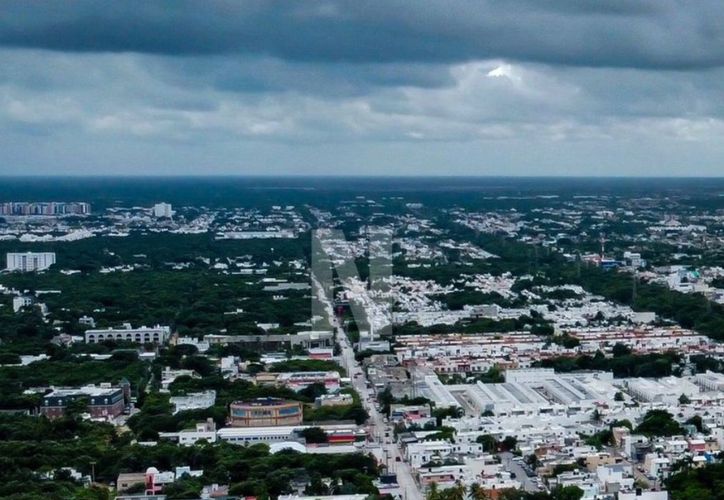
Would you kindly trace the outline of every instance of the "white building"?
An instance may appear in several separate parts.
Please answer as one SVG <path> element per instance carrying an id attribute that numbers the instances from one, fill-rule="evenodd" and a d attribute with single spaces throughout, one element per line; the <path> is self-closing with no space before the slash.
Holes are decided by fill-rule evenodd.
<path id="1" fill-rule="evenodd" d="M 314 496 L 302 496 L 294 494 L 292 495 L 283 495 L 279 497 L 279 500 L 365 500 L 369 496 L 364 494 L 350 494 L 336 495 Z"/>
<path id="2" fill-rule="evenodd" d="M 632 267 L 635 268 L 646 267 L 646 261 L 642 257 L 640 253 L 636 252 L 632 252 L 626 251 L 623 256 L 625 261 Z"/>
<path id="3" fill-rule="evenodd" d="M 338 372 L 333 371 L 319 372 L 283 372 L 278 375 L 277 380 L 279 384 L 298 392 L 313 384 L 323 384 L 328 392 L 337 392 L 340 388 L 340 376 Z"/>
<path id="4" fill-rule="evenodd" d="M 668 500 L 669 496 L 667 491 L 646 491 L 636 490 L 638 491 L 624 492 L 618 492 L 618 500 Z"/>
<path id="5" fill-rule="evenodd" d="M 187 429 L 177 432 L 159 433 L 159 437 L 178 441 L 179 444 L 183 446 L 189 446 L 193 445 L 198 441 L 203 439 L 210 443 L 216 442 L 217 438 L 216 430 L 216 426 L 212 418 L 208 418 L 206 422 L 201 422 L 196 424 L 195 428 L 191 429 Z"/>
<path id="6" fill-rule="evenodd" d="M 179 337 L 176 341 L 176 345 L 191 345 L 197 348 L 199 353 L 204 353 L 208 350 L 210 346 L 209 342 L 204 340 L 200 337 L 199 339 L 191 337 Z"/>
<path id="7" fill-rule="evenodd" d="M 216 391 L 212 390 L 202 392 L 192 393 L 185 396 L 177 396 L 169 398 L 169 402 L 175 406 L 173 414 L 175 414 L 181 411 L 185 411 L 209 408 L 215 404 L 216 395 Z"/>
<path id="8" fill-rule="evenodd" d="M 696 382 L 703 390 L 708 391 L 724 391 L 724 374 L 713 372 L 708 370 L 704 373 L 696 374 Z"/>
<path id="9" fill-rule="evenodd" d="M 87 326 L 91 328 L 95 328 L 96 324 L 94 318 L 86 315 L 85 315 L 78 319 L 78 323 L 81 325 Z"/>
<path id="10" fill-rule="evenodd" d="M 169 387 L 177 378 L 182 377 L 201 378 L 194 370 L 188 369 L 172 369 L 169 367 L 164 367 L 161 376 L 161 391 L 168 391 Z"/>
<path id="11" fill-rule="evenodd" d="M 236 377 L 239 373 L 238 358 L 231 356 L 227 356 L 219 359 L 220 368 L 221 372 L 224 377 Z"/>
<path id="12" fill-rule="evenodd" d="M 30 306 L 33 302 L 31 297 L 25 296 L 17 296 L 13 298 L 13 311 L 16 313 L 20 311 L 24 307 Z"/>
<path id="13" fill-rule="evenodd" d="M 579 471 L 569 471 L 559 474 L 555 479 L 555 484 L 564 487 L 575 486 L 582 490 L 583 492 L 582 500 L 594 500 L 599 498 L 600 490 L 600 486 L 596 478 L 590 474 L 582 473 Z"/>
<path id="14" fill-rule="evenodd" d="M 644 462 L 644 469 L 649 478 L 656 478 L 663 479 L 667 477 L 671 461 L 668 457 L 658 455 L 654 453 L 651 453 L 646 455 Z"/>
<path id="15" fill-rule="evenodd" d="M 681 395 L 691 398 L 695 396 L 699 393 L 699 388 L 693 383 L 683 378 L 671 377 L 663 377 L 658 379 L 640 378 L 633 378 L 624 380 L 627 386 L 628 392 L 638 400 L 646 402 L 658 403 L 677 404 Z"/>
<path id="16" fill-rule="evenodd" d="M 112 328 L 106 329 L 90 329 L 85 331 L 85 343 L 99 343 L 106 340 L 123 341 L 143 344 L 150 343 L 162 344 L 167 341 L 170 335 L 170 327 L 157 325 L 151 328 L 143 326 L 134 330 L 129 323 L 125 323 L 123 328 L 117 329 Z"/>
<path id="17" fill-rule="evenodd" d="M 539 368 L 531 369 L 506 370 L 505 383 L 482 383 L 449 385 L 445 386 L 453 398 L 461 402 L 464 409 L 471 414 L 479 414 L 489 411 L 498 416 L 512 416 L 558 414 L 589 413 L 601 402 L 613 407 L 615 394 L 618 390 L 612 383 L 612 373 L 596 372 L 557 374 L 551 369 Z M 430 398 L 437 402 L 438 398 Z"/>
<path id="18" fill-rule="evenodd" d="M 597 466 L 596 473 L 599 482 L 603 487 L 604 491 L 609 493 L 624 490 L 631 490 L 634 486 L 633 470 L 631 464 L 610 464 L 610 465 Z"/>
<path id="19" fill-rule="evenodd" d="M 329 435 L 333 434 L 351 436 L 364 435 L 364 431 L 360 430 L 355 425 L 333 424 L 326 425 L 322 424 L 315 426 L 307 425 L 264 427 L 227 427 L 217 430 L 217 439 L 233 444 L 244 445 L 248 445 L 260 443 L 272 444 L 293 441 L 301 441 L 299 433 L 305 429 L 311 427 L 320 427 Z"/>
<path id="20" fill-rule="evenodd" d="M 56 256 L 54 252 L 27 252 L 23 253 L 7 253 L 7 270 L 11 271 L 30 272 L 46 270 L 51 266 L 56 263 Z"/>
<path id="21" fill-rule="evenodd" d="M 441 440 L 423 441 L 408 444 L 405 450 L 405 457 L 413 469 L 417 469 L 430 462 L 441 461 L 448 457 L 459 455 L 479 455 L 483 453 L 483 445 L 475 442 L 457 442 L 453 443 Z"/>
<path id="22" fill-rule="evenodd" d="M 174 213 L 172 209 L 172 205 L 167 203 L 158 203 L 153 206 L 152 209 L 153 216 L 157 218 L 171 218 Z"/>

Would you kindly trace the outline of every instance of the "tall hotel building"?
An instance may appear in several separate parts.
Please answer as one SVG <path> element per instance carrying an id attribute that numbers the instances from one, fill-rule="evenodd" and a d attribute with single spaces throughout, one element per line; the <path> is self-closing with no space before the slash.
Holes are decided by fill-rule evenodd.
<path id="1" fill-rule="evenodd" d="M 5 216 L 50 216 L 73 215 L 86 215 L 90 214 L 91 210 L 90 204 L 83 202 L 6 202 L 0 204 L 0 215 Z"/>
<path id="2" fill-rule="evenodd" d="M 16 271 L 27 272 L 42 271 L 47 269 L 56 262 L 56 255 L 52 252 L 28 252 L 24 253 L 7 253 L 7 265 L 6 269 L 9 271 Z"/>

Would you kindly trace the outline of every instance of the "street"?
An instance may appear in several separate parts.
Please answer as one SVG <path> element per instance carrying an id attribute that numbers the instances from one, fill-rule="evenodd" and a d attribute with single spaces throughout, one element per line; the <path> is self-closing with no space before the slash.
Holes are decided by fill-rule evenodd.
<path id="1" fill-rule="evenodd" d="M 341 328 L 335 326 L 338 341 L 341 347 L 343 363 L 352 381 L 353 386 L 360 396 L 363 404 L 370 417 L 368 421 L 372 439 L 381 444 L 384 454 L 388 461 L 389 471 L 396 474 L 398 483 L 403 494 L 403 498 L 407 500 L 421 500 L 423 496 L 413 478 L 410 468 L 401 455 L 399 448 L 394 441 L 393 425 L 384 422 L 384 416 L 377 409 L 374 391 L 367 387 L 367 379 L 359 363 L 355 360 L 353 348 Z M 396 461 L 399 456 L 401 461 Z"/>
<path id="2" fill-rule="evenodd" d="M 507 471 L 514 473 L 516 476 L 516 480 L 520 482 L 524 490 L 528 492 L 535 492 L 540 491 L 540 489 L 535 482 L 535 479 L 528 477 L 524 468 L 518 462 L 513 460 L 514 455 L 509 452 L 502 452 L 498 454 Z"/>
<path id="3" fill-rule="evenodd" d="M 393 425 L 384 422 L 384 416 L 377 409 L 375 394 L 373 390 L 367 387 L 367 378 L 360 364 L 356 361 L 353 348 L 342 328 L 340 327 L 334 314 L 332 304 L 326 301 L 320 285 L 313 275 L 312 282 L 319 299 L 324 302 L 324 308 L 329 320 L 335 331 L 335 335 L 341 349 L 341 356 L 342 364 L 352 382 L 353 387 L 358 394 L 365 409 L 369 415 L 368 424 L 370 431 L 370 438 L 381 446 L 385 457 L 389 472 L 396 474 L 398 484 L 404 500 L 422 500 L 424 497 L 414 479 L 410 468 L 401 455 L 399 448 L 394 441 Z"/>

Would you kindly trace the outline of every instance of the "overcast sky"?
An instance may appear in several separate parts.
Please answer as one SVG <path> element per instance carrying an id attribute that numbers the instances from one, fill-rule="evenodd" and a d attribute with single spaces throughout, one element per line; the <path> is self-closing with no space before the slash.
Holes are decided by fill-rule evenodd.
<path id="1" fill-rule="evenodd" d="M 724 3 L 719 0 L 506 0 L 254 1 L 153 2 L 148 0 L 45 2 L 3 0 L 0 12 L 0 174 L 181 174 L 526 175 L 724 175 Z"/>

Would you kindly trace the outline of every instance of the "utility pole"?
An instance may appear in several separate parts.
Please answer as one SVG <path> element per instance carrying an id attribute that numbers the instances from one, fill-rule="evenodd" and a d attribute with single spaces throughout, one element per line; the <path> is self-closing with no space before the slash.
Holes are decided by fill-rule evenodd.
<path id="1" fill-rule="evenodd" d="M 577 255 L 576 262 L 576 266 L 577 278 L 580 279 L 581 275 L 581 257 L 579 252 Z"/>

